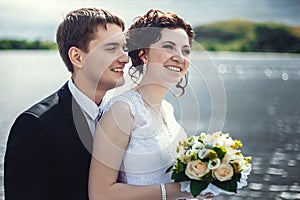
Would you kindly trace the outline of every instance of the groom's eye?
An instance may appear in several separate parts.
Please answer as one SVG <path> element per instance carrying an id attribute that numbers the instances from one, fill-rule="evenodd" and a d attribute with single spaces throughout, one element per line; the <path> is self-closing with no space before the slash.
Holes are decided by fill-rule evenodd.
<path id="1" fill-rule="evenodd" d="M 116 46 L 108 46 L 108 47 L 104 49 L 107 51 L 112 52 L 116 50 L 117 49 Z"/>
<path id="2" fill-rule="evenodd" d="M 112 53 L 113 53 L 119 50 L 122 46 L 117 42 L 110 42 L 104 45 L 104 50 L 109 52 Z"/>

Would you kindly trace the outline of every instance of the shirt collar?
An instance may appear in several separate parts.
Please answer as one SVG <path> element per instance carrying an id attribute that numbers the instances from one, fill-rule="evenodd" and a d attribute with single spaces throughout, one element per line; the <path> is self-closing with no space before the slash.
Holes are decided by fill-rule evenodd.
<path id="1" fill-rule="evenodd" d="M 101 103 L 99 106 L 82 92 L 77 88 L 72 79 L 71 78 L 68 82 L 68 86 L 72 95 L 76 101 L 79 105 L 89 117 L 93 120 L 95 120 L 99 112 L 99 109 L 103 109 L 105 101 L 101 101 Z"/>

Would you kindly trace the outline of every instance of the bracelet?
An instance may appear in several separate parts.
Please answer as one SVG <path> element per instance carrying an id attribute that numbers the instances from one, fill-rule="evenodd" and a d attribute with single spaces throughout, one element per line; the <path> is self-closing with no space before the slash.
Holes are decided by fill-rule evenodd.
<path id="1" fill-rule="evenodd" d="M 160 184 L 162 196 L 162 200 L 167 200 L 167 196 L 165 184 Z"/>

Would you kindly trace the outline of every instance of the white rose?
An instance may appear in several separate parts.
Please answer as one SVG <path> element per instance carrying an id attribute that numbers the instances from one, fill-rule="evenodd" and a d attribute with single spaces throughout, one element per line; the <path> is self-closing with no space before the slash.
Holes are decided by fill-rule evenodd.
<path id="1" fill-rule="evenodd" d="M 189 156 L 193 153 L 195 153 L 190 149 L 189 149 L 185 152 L 185 156 Z"/>
<path id="2" fill-rule="evenodd" d="M 222 162 L 227 163 L 231 162 L 233 159 L 232 154 L 226 153 L 222 160 Z"/>
<path id="3" fill-rule="evenodd" d="M 213 160 L 209 160 L 208 164 L 208 168 L 211 170 L 217 169 L 220 165 L 221 162 L 219 158 L 217 158 Z"/>
<path id="4" fill-rule="evenodd" d="M 207 136 L 206 133 L 201 133 L 199 137 L 201 141 L 202 140 L 203 141 L 206 137 Z"/>
<path id="5" fill-rule="evenodd" d="M 204 148 L 206 146 L 202 145 L 204 144 L 200 142 L 196 142 L 192 147 L 192 151 L 195 151 L 193 152 L 198 153 L 199 150 Z"/>
<path id="6" fill-rule="evenodd" d="M 207 135 L 203 140 L 204 143 L 207 144 L 212 144 L 215 140 L 217 138 L 215 138 L 211 135 Z"/>
<path id="7" fill-rule="evenodd" d="M 205 149 L 200 149 L 198 153 L 198 157 L 201 159 L 203 159 L 207 156 L 210 151 L 210 149 L 209 149 L 203 148 Z"/>
<path id="8" fill-rule="evenodd" d="M 222 181 L 226 181 L 231 179 L 234 173 L 234 169 L 233 168 L 230 164 L 226 163 L 221 163 L 217 169 L 213 170 L 213 176 L 217 179 L 222 182 Z"/>
<path id="9" fill-rule="evenodd" d="M 198 142 L 199 137 L 197 136 L 191 136 L 190 139 L 190 144 L 192 145 Z"/>
<path id="10" fill-rule="evenodd" d="M 245 161 L 243 156 L 241 155 L 233 155 L 233 159 L 232 159 L 231 163 L 235 163 L 239 165 L 237 166 L 239 170 L 241 170 L 245 168 Z"/>
<path id="11" fill-rule="evenodd" d="M 234 140 L 230 137 L 228 138 L 224 141 L 223 145 L 227 150 L 228 148 L 232 149 L 232 147 L 230 147 L 234 144 Z"/>
<path id="12" fill-rule="evenodd" d="M 209 172 L 208 165 L 208 164 L 199 160 L 195 160 L 188 163 L 186 168 L 185 173 L 189 178 L 197 180 L 201 180 L 199 179 L 205 175 L 205 174 Z"/>

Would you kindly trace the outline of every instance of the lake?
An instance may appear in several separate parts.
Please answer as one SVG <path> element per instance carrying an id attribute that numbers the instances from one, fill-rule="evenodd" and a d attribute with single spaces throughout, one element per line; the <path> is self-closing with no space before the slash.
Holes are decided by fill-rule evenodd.
<path id="1" fill-rule="evenodd" d="M 201 131 L 208 131 L 221 130 L 230 132 L 232 137 L 242 140 L 244 146 L 242 150 L 244 154 L 252 156 L 253 170 L 248 182 L 248 186 L 238 192 L 237 196 L 214 198 L 219 200 L 226 199 L 300 199 L 299 167 L 300 157 L 300 109 L 298 105 L 300 101 L 300 54 L 250 53 L 235 53 L 223 52 L 219 53 L 207 52 L 193 52 L 191 59 L 190 76 L 189 85 L 184 96 L 177 100 L 172 94 L 167 95 L 168 100 L 174 105 L 176 117 L 179 121 L 191 135 Z M 8 132 L 17 115 L 36 102 L 42 99 L 59 88 L 68 79 L 69 75 L 57 51 L 0 51 L 0 71 L 1 77 L 0 81 L 1 91 L 0 106 L 1 110 L 0 121 L 0 152 L 1 160 L 0 167 L 1 171 L 0 178 L 1 193 L 3 196 L 3 159 Z"/>

